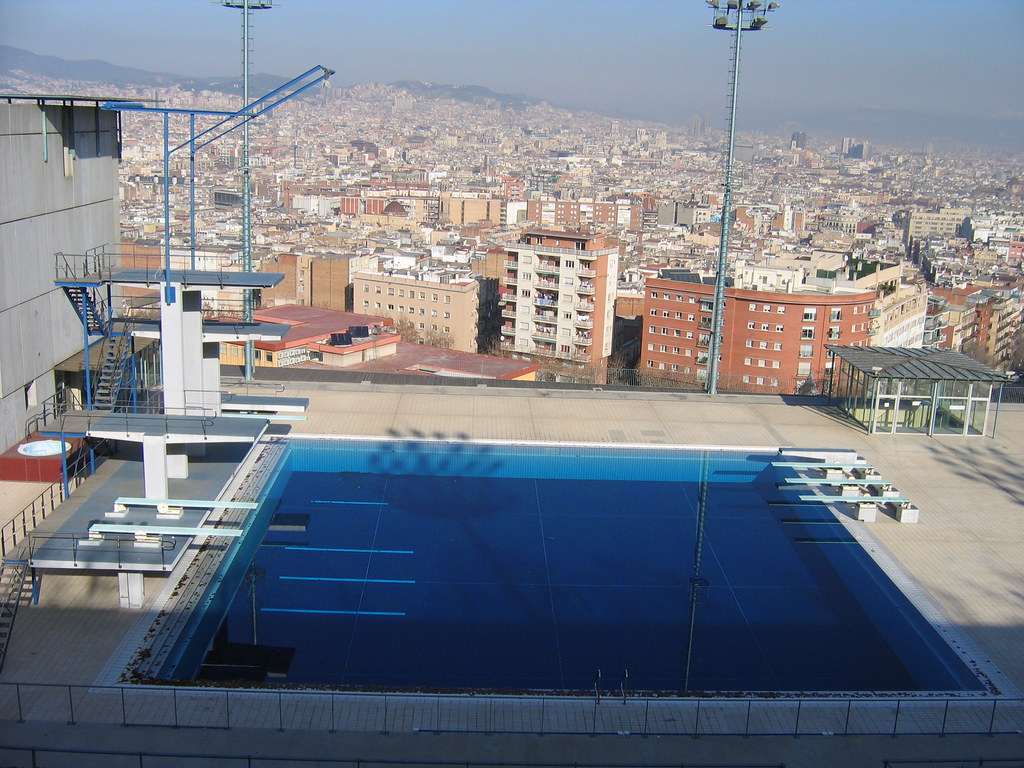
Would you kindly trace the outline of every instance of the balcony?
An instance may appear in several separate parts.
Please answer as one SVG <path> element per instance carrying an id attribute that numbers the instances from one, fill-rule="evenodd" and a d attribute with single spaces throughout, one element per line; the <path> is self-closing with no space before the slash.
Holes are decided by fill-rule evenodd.
<path id="1" fill-rule="evenodd" d="M 882 309 L 871 309 L 868 313 L 869 317 L 876 318 L 880 317 L 882 313 Z"/>
<path id="2" fill-rule="evenodd" d="M 597 270 L 580 267 L 575 270 L 577 276 L 584 278 L 592 278 L 597 276 Z"/>
<path id="3" fill-rule="evenodd" d="M 879 329 L 874 327 L 867 329 L 867 335 L 871 336 L 875 336 L 879 333 Z"/>
<path id="4" fill-rule="evenodd" d="M 536 297 L 533 302 L 535 306 L 552 307 L 557 307 L 557 302 L 555 299 L 551 299 L 543 297 Z"/>
<path id="5" fill-rule="evenodd" d="M 531 333 L 531 337 L 535 338 L 555 340 L 558 333 L 553 329 L 547 330 L 549 329 L 536 328 Z"/>
<path id="6" fill-rule="evenodd" d="M 596 287 L 592 284 L 580 284 L 576 289 L 577 294 L 584 294 L 593 295 L 596 291 Z"/>
<path id="7" fill-rule="evenodd" d="M 551 324 L 557 324 L 558 318 L 556 313 L 550 313 L 552 312 L 544 313 L 536 312 L 532 315 L 535 322 Z"/>
<path id="8" fill-rule="evenodd" d="M 515 336 L 515 326 L 502 326 L 500 330 L 501 335 L 508 335 Z"/>
<path id="9" fill-rule="evenodd" d="M 559 290 L 559 285 L 558 281 L 544 280 L 538 280 L 535 284 L 536 287 L 548 290 L 552 290 L 556 291 Z"/>
<path id="10" fill-rule="evenodd" d="M 575 327 L 582 328 L 593 328 L 593 320 L 588 317 L 577 317 L 574 321 Z"/>
<path id="11" fill-rule="evenodd" d="M 539 274 L 559 274 L 560 270 L 560 265 L 556 262 L 538 262 L 534 267 L 534 271 Z"/>
<path id="12" fill-rule="evenodd" d="M 507 318 L 511 318 L 513 319 L 517 317 L 516 311 L 514 306 L 513 308 L 506 308 L 501 311 L 501 316 Z"/>
<path id="13" fill-rule="evenodd" d="M 573 355 L 571 359 L 575 362 L 586 363 L 590 363 L 592 359 L 592 355 L 588 353 L 578 353 Z"/>
<path id="14" fill-rule="evenodd" d="M 575 307 L 576 311 L 585 312 L 591 312 L 595 311 L 596 307 L 595 303 L 585 302 L 576 302 Z"/>
<path id="15" fill-rule="evenodd" d="M 506 268 L 518 270 L 519 266 L 519 262 L 512 260 L 507 260 L 503 262 L 503 263 Z"/>
<path id="16" fill-rule="evenodd" d="M 592 338 L 578 335 L 574 337 L 574 343 L 579 345 L 586 346 L 591 346 L 593 342 Z"/>
<path id="17" fill-rule="evenodd" d="M 515 286 L 519 283 L 518 275 L 506 275 L 501 281 L 503 285 L 510 286 Z"/>

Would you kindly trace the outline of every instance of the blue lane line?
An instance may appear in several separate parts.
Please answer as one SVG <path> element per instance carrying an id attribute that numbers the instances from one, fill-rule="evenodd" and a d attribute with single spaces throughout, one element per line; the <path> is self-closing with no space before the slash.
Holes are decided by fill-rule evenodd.
<path id="1" fill-rule="evenodd" d="M 280 576 L 279 578 L 283 580 L 325 581 L 332 582 L 386 583 L 400 583 L 411 584 L 416 583 L 415 580 L 393 579 L 344 578 L 336 577 L 315 577 L 293 576 Z"/>
<path id="2" fill-rule="evenodd" d="M 413 550 L 396 550 L 364 549 L 332 548 L 318 547 L 287 546 L 283 549 L 290 550 L 317 551 L 334 552 L 339 552 L 380 554 L 414 554 Z"/>
<path id="3" fill-rule="evenodd" d="M 390 506 L 388 502 L 378 501 L 351 501 L 329 500 L 311 500 L 311 503 L 326 504 L 341 504 L 364 505 Z"/>
<path id="4" fill-rule="evenodd" d="M 260 611 L 269 612 L 276 612 L 297 613 L 322 614 L 364 615 L 395 616 L 406 616 L 405 612 L 373 611 L 366 611 L 360 610 L 356 611 L 338 610 L 310 609 L 274 608 L 269 608 L 263 607 Z"/>

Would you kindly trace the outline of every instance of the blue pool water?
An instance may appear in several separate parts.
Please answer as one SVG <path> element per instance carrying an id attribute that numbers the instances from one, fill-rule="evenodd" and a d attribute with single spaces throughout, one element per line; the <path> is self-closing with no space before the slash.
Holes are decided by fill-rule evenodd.
<path id="1" fill-rule="evenodd" d="M 827 509 L 820 506 L 777 504 L 796 493 L 776 488 L 782 470 L 769 466 L 778 455 L 723 451 L 636 450 L 565 446 L 541 447 L 379 441 L 293 440 L 284 458 L 257 527 L 266 529 L 250 565 L 247 553 L 231 566 L 239 588 L 220 628 L 217 645 L 242 652 L 254 645 L 278 653 L 270 677 L 281 682 L 400 689 L 592 690 L 599 671 L 602 689 L 681 691 L 689 658 L 689 691 L 892 691 L 981 689 L 979 681 L 926 623 Z M 701 505 L 705 509 L 700 573 L 693 570 Z M 700 578 L 693 615 L 691 647 L 691 580 Z M 181 665 L 175 675 L 193 674 Z"/>

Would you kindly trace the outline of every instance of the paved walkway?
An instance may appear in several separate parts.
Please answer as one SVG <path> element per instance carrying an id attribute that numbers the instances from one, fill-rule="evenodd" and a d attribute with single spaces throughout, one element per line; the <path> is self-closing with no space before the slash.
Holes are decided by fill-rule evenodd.
<path id="1" fill-rule="evenodd" d="M 862 526 L 882 559 L 889 557 L 906 573 L 908 589 L 925 591 L 940 609 L 932 618 L 945 626 L 951 640 L 977 652 L 981 662 L 990 661 L 1006 675 L 996 682 L 1008 694 L 1024 687 L 1024 519 L 1024 484 L 1017 468 L 1024 444 L 1024 409 L 1003 407 L 997 439 L 867 435 L 829 408 L 747 396 L 631 392 L 627 393 L 452 387 L 406 387 L 364 384 L 290 388 L 283 395 L 310 398 L 309 420 L 285 423 L 277 429 L 298 434 L 340 434 L 378 436 L 689 445 L 748 445 L 855 450 L 921 508 L 921 523 L 903 526 L 888 518 Z M 140 613 L 118 608 L 114 578 L 47 574 L 40 605 L 21 613 L 1 681 L 93 684 L 110 673 L 110 656 L 124 657 L 126 637 L 138 635 L 159 609 L 155 597 L 168 582 L 149 578 L 147 609 Z M 1005 756 L 1004 737 L 973 740 L 922 743 L 916 752 L 882 746 L 873 755 L 971 758 Z M 507 741 L 509 753 L 479 748 L 479 739 L 467 737 L 449 752 L 428 751 L 436 757 L 461 754 L 468 760 L 551 755 L 552 737 L 522 737 Z M 872 764 L 856 761 L 836 762 L 841 749 L 762 737 L 758 744 L 782 744 L 772 755 L 790 765 L 818 765 L 801 757 L 813 754 L 838 766 Z M 637 759 L 710 760 L 707 750 L 650 748 L 634 750 Z M 719 743 L 717 763 L 752 755 L 749 740 Z M 394 755 L 395 739 L 366 737 L 362 757 Z M 36 729 L 0 727 L 0 744 L 26 744 Z M 270 754 L 292 754 L 288 738 L 263 734 Z M 577 741 L 570 754 L 599 761 L 603 752 Z M 405 757 L 424 757 L 422 738 Z M 953 746 L 972 745 L 954 755 Z"/>

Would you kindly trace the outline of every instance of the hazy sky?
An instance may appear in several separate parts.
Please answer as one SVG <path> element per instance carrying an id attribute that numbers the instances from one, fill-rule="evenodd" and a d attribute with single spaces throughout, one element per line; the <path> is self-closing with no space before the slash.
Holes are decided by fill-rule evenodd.
<path id="1" fill-rule="evenodd" d="M 276 7 L 254 13 L 254 70 L 285 76 L 297 75 L 317 63 L 336 70 L 334 85 L 416 79 L 445 83 L 482 85 L 497 91 L 529 94 L 561 104 L 685 124 L 695 110 L 704 112 L 716 127 L 724 124 L 731 37 L 710 28 L 711 12 L 703 0 L 276 0 Z M 868 138 L 872 119 L 894 120 L 890 110 L 909 110 L 906 120 L 936 131 L 992 122 L 1014 133 L 1024 127 L 1024 0 L 785 0 L 771 18 L 772 29 L 744 36 L 739 129 L 783 125 L 817 131 L 849 119 L 847 133 Z M 190 75 L 232 75 L 240 69 L 240 11 L 220 7 L 215 0 L 0 0 L 0 43 L 67 59 L 100 59 L 125 66 Z"/>

